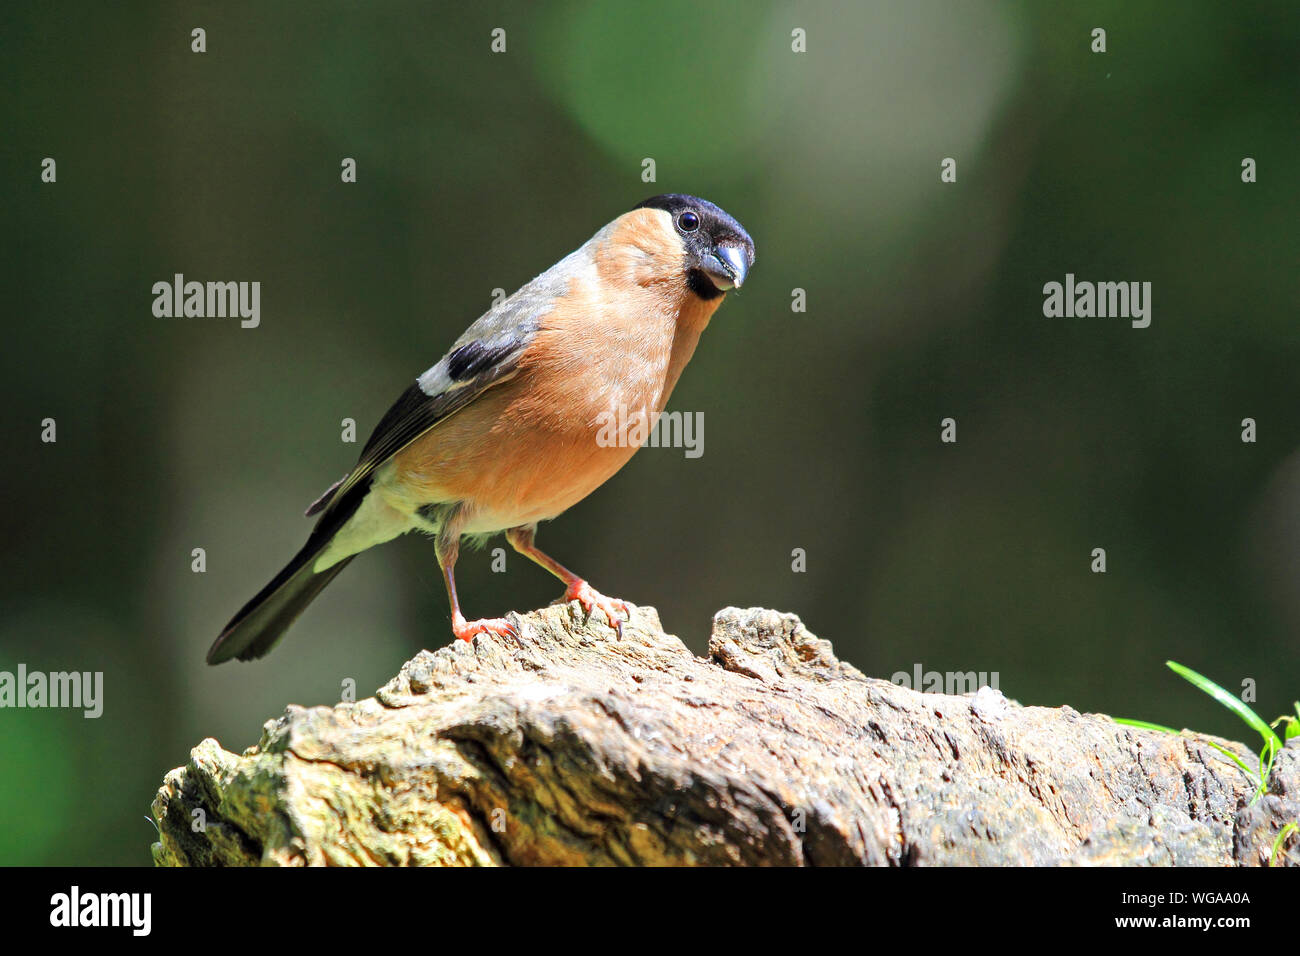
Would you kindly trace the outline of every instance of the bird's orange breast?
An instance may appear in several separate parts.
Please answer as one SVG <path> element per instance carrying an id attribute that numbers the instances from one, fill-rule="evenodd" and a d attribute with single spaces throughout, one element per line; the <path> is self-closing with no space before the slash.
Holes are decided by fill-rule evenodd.
<path id="1" fill-rule="evenodd" d="M 540 330 L 521 356 L 517 372 L 397 454 L 389 498 L 401 510 L 411 511 L 429 502 L 463 502 L 471 514 L 466 532 L 493 531 L 554 517 L 585 497 L 622 467 L 648 437 L 648 427 L 663 409 L 719 299 L 705 302 L 684 291 L 680 253 L 662 232 L 652 210 L 643 210 L 618 222 L 552 310 L 540 318 Z"/>

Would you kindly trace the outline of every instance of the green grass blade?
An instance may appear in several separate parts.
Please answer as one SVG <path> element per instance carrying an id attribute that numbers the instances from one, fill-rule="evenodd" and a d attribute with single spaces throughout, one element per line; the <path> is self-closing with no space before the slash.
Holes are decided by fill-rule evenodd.
<path id="1" fill-rule="evenodd" d="M 1285 714 L 1271 722 L 1270 726 L 1281 731 L 1282 740 L 1287 741 L 1300 734 L 1300 720 Z"/>
<path id="2" fill-rule="evenodd" d="M 1228 758 L 1239 767 L 1246 776 L 1252 781 L 1259 782 L 1255 772 L 1237 755 L 1224 747 L 1210 740 L 1202 740 L 1202 742 L 1210 746 Z"/>
<path id="3" fill-rule="evenodd" d="M 1116 723 L 1136 728 L 1168 733 L 1175 734 L 1180 732 L 1170 727 L 1136 719 L 1122 718 L 1113 718 Z"/>
<path id="4" fill-rule="evenodd" d="M 1271 741 L 1264 746 L 1259 756 L 1260 767 L 1259 772 L 1259 785 L 1251 803 L 1258 799 L 1265 793 L 1271 774 L 1272 767 L 1279 748 Z"/>
<path id="5" fill-rule="evenodd" d="M 1290 835 L 1300 830 L 1300 823 L 1295 822 L 1291 822 L 1281 828 L 1273 844 L 1269 862 L 1269 866 L 1273 867 L 1277 865 L 1279 856 L 1282 846 Z"/>
<path id="6" fill-rule="evenodd" d="M 1266 744 L 1271 741 L 1280 747 L 1282 742 L 1267 723 L 1237 697 L 1204 676 L 1174 661 L 1166 661 L 1168 667 L 1233 712 L 1244 722 L 1258 732 Z"/>
<path id="7" fill-rule="evenodd" d="M 1285 738 L 1288 740 L 1295 736 L 1300 735 L 1300 702 L 1295 702 L 1296 718 L 1292 720 L 1288 718 L 1288 723 Z"/>

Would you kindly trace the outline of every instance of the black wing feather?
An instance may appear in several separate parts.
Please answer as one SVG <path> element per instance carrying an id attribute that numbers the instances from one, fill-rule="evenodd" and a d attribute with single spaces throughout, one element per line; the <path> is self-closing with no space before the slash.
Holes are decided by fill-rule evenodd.
<path id="1" fill-rule="evenodd" d="M 497 364 L 510 355 L 519 344 L 515 341 L 489 343 L 478 339 L 452 350 L 447 357 L 447 371 L 452 381 L 460 381 L 472 377 Z"/>
<path id="2" fill-rule="evenodd" d="M 513 376 L 518 356 L 526 343 L 516 339 L 508 349 L 500 345 L 480 351 L 476 369 L 436 394 L 429 395 L 418 382 L 407 388 L 381 419 L 364 446 L 358 464 L 333 493 L 325 514 L 353 488 L 363 483 L 368 487 L 370 477 L 375 469 L 425 432 L 469 404 L 487 389 Z M 448 364 L 449 356 L 438 365 Z"/>
<path id="3" fill-rule="evenodd" d="M 368 486 L 374 470 L 429 429 L 471 403 L 487 389 L 514 376 L 520 356 L 536 334 L 546 313 L 568 292 L 569 274 L 564 261 L 522 287 L 472 324 L 449 352 L 404 392 L 382 418 L 365 444 L 357 465 L 337 489 L 325 509 L 322 519 L 356 486 Z"/>

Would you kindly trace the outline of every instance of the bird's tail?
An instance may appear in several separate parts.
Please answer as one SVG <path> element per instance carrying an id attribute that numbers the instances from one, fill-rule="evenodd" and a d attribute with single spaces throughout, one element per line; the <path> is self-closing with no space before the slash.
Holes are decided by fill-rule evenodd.
<path id="1" fill-rule="evenodd" d="M 247 604 L 240 608 L 208 650 L 208 663 L 223 663 L 234 657 L 244 661 L 266 656 L 312 601 L 353 558 L 346 558 L 321 572 L 311 570 L 316 557 L 328 542 L 317 541 L 314 534 L 294 558 Z"/>
<path id="2" fill-rule="evenodd" d="M 351 556 L 320 572 L 315 572 L 311 566 L 324 545 L 313 537 L 273 579 L 233 617 L 213 644 L 207 655 L 207 664 L 214 665 L 236 658 L 245 661 L 263 657 L 276 645 L 285 632 L 332 579 L 351 561 Z"/>
<path id="3" fill-rule="evenodd" d="M 340 500 L 331 502 L 320 519 L 303 547 L 273 579 L 232 618 L 210 648 L 206 660 L 211 666 L 235 658 L 246 661 L 265 656 L 312 601 L 339 572 L 352 560 L 350 556 L 319 572 L 312 570 L 316 559 L 356 511 L 368 491 L 368 482 L 352 489 Z"/>

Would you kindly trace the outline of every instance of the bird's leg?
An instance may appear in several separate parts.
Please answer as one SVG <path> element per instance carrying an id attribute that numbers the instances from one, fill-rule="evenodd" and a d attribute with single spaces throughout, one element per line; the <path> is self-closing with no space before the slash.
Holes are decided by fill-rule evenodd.
<path id="1" fill-rule="evenodd" d="M 439 532 L 436 542 L 435 549 L 450 602 L 453 634 L 460 639 L 471 642 L 477 634 L 488 632 L 514 638 L 519 637 L 515 629 L 505 618 L 487 618 L 468 622 L 461 611 L 455 586 L 454 567 L 458 556 L 460 532 L 459 522 L 452 516 Z"/>
<path id="2" fill-rule="evenodd" d="M 605 596 L 593 588 L 583 579 L 537 548 L 534 542 L 536 525 L 512 528 L 506 532 L 507 539 L 513 548 L 553 574 L 566 584 L 564 601 L 577 600 L 589 616 L 594 608 L 601 608 L 617 635 L 621 640 L 623 622 L 630 617 L 628 605 L 622 600 Z"/>

